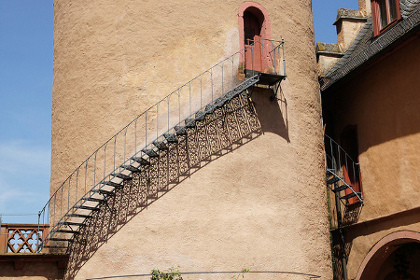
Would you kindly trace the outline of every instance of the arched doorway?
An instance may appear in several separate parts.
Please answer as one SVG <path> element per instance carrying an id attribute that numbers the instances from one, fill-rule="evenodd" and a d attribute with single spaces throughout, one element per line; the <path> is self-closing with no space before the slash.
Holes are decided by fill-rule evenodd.
<path id="1" fill-rule="evenodd" d="M 386 236 L 373 246 L 363 261 L 357 274 L 356 280 L 420 280 L 420 233 L 411 231 L 398 231 L 390 234 Z"/>
<path id="2" fill-rule="evenodd" d="M 244 64 L 244 69 L 254 72 L 263 72 L 272 66 L 272 62 L 270 58 L 271 45 L 268 40 L 271 39 L 270 20 L 267 12 L 264 7 L 257 3 L 247 1 L 243 3 L 239 8 L 239 32 L 240 46 L 244 51 L 243 55 L 240 62 Z"/>

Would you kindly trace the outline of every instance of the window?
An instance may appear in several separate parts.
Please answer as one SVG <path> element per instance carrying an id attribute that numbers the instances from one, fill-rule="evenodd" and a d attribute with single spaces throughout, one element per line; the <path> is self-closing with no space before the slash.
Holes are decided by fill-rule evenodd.
<path id="1" fill-rule="evenodd" d="M 374 29 L 374 35 L 376 36 L 380 34 L 398 21 L 401 17 L 399 4 L 399 0 L 372 0 L 372 9 Z"/>

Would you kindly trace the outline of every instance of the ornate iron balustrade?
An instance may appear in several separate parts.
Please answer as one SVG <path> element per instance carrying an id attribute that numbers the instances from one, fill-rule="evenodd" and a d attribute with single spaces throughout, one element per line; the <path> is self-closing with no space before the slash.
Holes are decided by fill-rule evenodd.
<path id="1" fill-rule="evenodd" d="M 48 233 L 49 229 L 49 225 L 27 224 L 12 224 L 7 223 L 1 224 L 0 239 L 0 254 L 15 253 L 36 253 L 38 248 L 37 247 L 38 242 L 43 240 Z"/>
<path id="2" fill-rule="evenodd" d="M 163 141 L 172 141 L 168 138 L 182 122 L 188 127 L 188 119 L 208 115 L 207 105 L 218 106 L 219 97 L 235 87 L 240 87 L 249 81 L 241 81 L 246 75 L 245 70 L 260 74 L 265 73 L 265 69 L 254 69 L 254 61 L 258 60 L 262 61 L 264 67 L 268 65 L 267 74 L 285 78 L 284 41 L 261 40 L 221 61 L 168 95 L 138 116 L 102 145 L 71 173 L 69 177 L 58 187 L 39 214 L 38 218 L 39 224 L 48 223 L 52 225 L 49 236 L 54 234 L 61 225 L 71 226 L 75 224 L 67 218 L 71 215 L 75 216 L 75 206 L 83 207 L 88 211 L 94 211 L 93 207 L 84 205 L 88 193 L 105 185 L 116 187 L 127 179 L 124 170 L 130 170 L 130 166 L 135 162 L 143 162 L 153 157 L 156 150 Z M 261 53 L 254 51 L 257 43 L 263 45 Z M 242 64 L 249 60 L 253 61 L 245 68 Z M 45 238 L 52 241 L 64 241 L 59 238 L 55 240 Z M 88 216 L 83 214 L 78 216 L 84 218 Z"/>

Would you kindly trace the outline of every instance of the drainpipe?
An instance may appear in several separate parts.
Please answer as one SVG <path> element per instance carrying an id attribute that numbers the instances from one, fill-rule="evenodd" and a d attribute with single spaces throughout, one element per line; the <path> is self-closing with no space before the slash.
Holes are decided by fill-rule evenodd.
<path id="1" fill-rule="evenodd" d="M 344 233 L 342 229 L 342 221 L 341 216 L 342 218 L 341 211 L 341 206 L 339 192 L 335 192 L 335 200 L 337 212 L 337 219 L 338 227 L 340 238 L 340 243 L 342 262 L 343 278 L 344 280 L 348 280 L 347 269 L 347 265 L 345 248 L 345 244 Z M 338 187 L 337 183 L 334 183 L 334 188 Z"/>

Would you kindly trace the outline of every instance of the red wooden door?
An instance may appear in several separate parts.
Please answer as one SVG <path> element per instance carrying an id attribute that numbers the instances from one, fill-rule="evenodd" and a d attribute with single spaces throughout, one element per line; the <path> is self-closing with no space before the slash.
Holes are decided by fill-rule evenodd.
<path id="1" fill-rule="evenodd" d="M 260 21 L 254 13 L 247 11 L 244 14 L 244 22 L 245 44 L 245 69 L 250 70 L 258 71 L 262 72 L 262 49 L 261 30 L 261 26 Z"/>
<path id="2" fill-rule="evenodd" d="M 345 183 L 352 186 L 353 190 L 356 192 L 361 192 L 362 190 L 360 176 L 360 172 L 358 162 L 358 149 L 357 136 L 356 131 L 354 127 L 347 127 L 341 135 L 341 143 L 344 150 L 348 154 L 347 158 L 344 154 L 341 156 L 342 160 L 341 164 L 342 164 L 343 175 Z M 357 197 L 354 197 L 347 200 L 348 204 L 352 204 L 357 203 L 360 201 Z M 352 193 L 352 190 L 346 188 L 345 193 L 346 195 Z"/>

